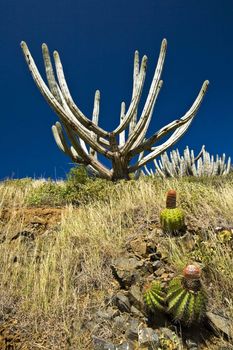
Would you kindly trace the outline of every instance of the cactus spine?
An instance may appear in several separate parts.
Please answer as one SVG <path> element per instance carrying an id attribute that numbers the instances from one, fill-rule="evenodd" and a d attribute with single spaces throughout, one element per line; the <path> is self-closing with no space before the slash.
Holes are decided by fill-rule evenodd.
<path id="1" fill-rule="evenodd" d="M 156 311 L 154 310 L 160 311 L 164 311 L 164 308 L 165 294 L 162 290 L 161 283 L 157 281 L 152 281 L 150 285 L 145 288 L 146 289 L 144 293 L 144 301 L 147 306 L 151 311 Z"/>
<path id="2" fill-rule="evenodd" d="M 161 226 L 164 232 L 174 234 L 185 229 L 184 214 L 182 210 L 182 209 L 176 207 L 176 191 L 172 190 L 171 190 L 167 192 L 166 204 L 166 208 L 161 211 L 160 216 L 160 220 Z"/>
<path id="3" fill-rule="evenodd" d="M 183 271 L 183 275 L 172 279 L 169 285 L 168 289 L 167 298 L 166 300 L 168 305 L 167 312 L 171 314 L 175 319 L 183 322 L 189 324 L 196 322 L 200 322 L 205 314 L 206 308 L 207 298 L 202 286 L 200 279 L 201 274 L 201 270 L 199 266 L 195 265 L 188 265 Z"/>

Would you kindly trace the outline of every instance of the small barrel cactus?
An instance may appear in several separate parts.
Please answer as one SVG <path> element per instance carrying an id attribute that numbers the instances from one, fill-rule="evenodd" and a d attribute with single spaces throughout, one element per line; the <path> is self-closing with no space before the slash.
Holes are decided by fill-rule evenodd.
<path id="1" fill-rule="evenodd" d="M 162 287 L 160 282 L 156 281 L 152 281 L 150 284 L 145 287 L 145 291 L 143 297 L 144 297 L 144 301 L 148 308 L 152 311 L 164 311 L 164 308 L 165 294 L 162 290 Z"/>
<path id="2" fill-rule="evenodd" d="M 169 285 L 167 295 L 167 303 L 168 305 L 167 312 L 171 314 L 174 318 L 176 320 L 189 324 L 196 322 L 199 323 L 205 314 L 206 310 L 207 299 L 206 294 L 203 289 L 200 279 L 201 275 L 201 270 L 199 266 L 195 265 L 187 265 L 183 271 L 183 275 L 172 279 Z"/>
<path id="3" fill-rule="evenodd" d="M 166 208 L 161 211 L 160 216 L 160 220 L 161 226 L 164 232 L 168 233 L 173 234 L 177 233 L 181 231 L 184 231 L 185 227 L 184 213 L 182 209 L 176 207 L 176 191 L 174 190 L 170 190 L 167 192 L 166 203 Z"/>

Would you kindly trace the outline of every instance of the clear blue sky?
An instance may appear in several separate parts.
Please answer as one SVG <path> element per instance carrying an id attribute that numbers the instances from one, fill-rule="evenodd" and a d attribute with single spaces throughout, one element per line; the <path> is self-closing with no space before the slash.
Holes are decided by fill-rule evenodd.
<path id="1" fill-rule="evenodd" d="M 117 125 L 119 116 L 120 104 L 123 99 L 128 105 L 131 95 L 133 60 L 134 51 L 138 49 L 141 55 L 146 54 L 148 58 L 148 69 L 145 88 L 148 91 L 162 39 L 167 37 L 168 49 L 162 78 L 164 82 L 150 128 L 149 134 L 174 119 L 182 116 L 192 103 L 205 79 L 210 79 L 209 90 L 201 107 L 191 126 L 183 138 L 174 146 L 182 151 L 187 144 L 198 153 L 203 143 L 211 154 L 223 154 L 233 157 L 233 0 L 227 0 L 62 0 L 19 0 L 1 0 L 0 9 L 0 50 L 1 54 L 0 75 L 1 108 L 0 167 L 0 178 L 12 177 L 21 178 L 26 176 L 37 177 L 63 177 L 71 166 L 70 159 L 61 153 L 53 139 L 51 128 L 57 117 L 47 104 L 34 84 L 23 57 L 20 46 L 22 40 L 26 41 L 41 71 L 43 67 L 41 51 L 41 44 L 46 41 L 51 51 L 57 49 L 61 55 L 68 82 L 75 101 L 86 114 L 91 115 L 95 89 L 101 89 L 100 125 L 110 130 Z"/>

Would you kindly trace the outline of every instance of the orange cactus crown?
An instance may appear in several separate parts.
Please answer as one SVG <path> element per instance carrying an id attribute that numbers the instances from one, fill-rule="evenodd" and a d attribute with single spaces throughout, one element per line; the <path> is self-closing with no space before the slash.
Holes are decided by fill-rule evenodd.
<path id="1" fill-rule="evenodd" d="M 183 272 L 183 276 L 187 279 L 199 279 L 201 275 L 201 269 L 198 265 L 190 264 L 191 265 L 187 265 L 184 269 Z"/>
<path id="2" fill-rule="evenodd" d="M 174 190 L 170 190 L 167 192 L 166 203 L 166 208 L 171 208 L 169 209 L 176 208 L 176 191 Z"/>

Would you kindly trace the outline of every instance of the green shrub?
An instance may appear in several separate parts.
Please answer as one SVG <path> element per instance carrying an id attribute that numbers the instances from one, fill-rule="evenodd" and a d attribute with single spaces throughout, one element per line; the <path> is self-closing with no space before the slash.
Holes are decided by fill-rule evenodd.
<path id="1" fill-rule="evenodd" d="M 61 183 L 55 182 L 50 180 L 42 184 L 35 188 L 30 190 L 26 200 L 27 205 L 36 206 L 63 206 L 67 204 L 79 205 L 86 204 L 94 201 L 105 200 L 109 197 L 109 191 L 114 188 L 114 184 L 106 180 L 98 178 L 89 177 L 86 171 L 85 167 L 76 167 L 71 169 L 67 176 L 67 180 Z"/>
<path id="2" fill-rule="evenodd" d="M 66 190 L 66 186 L 63 184 L 59 184 L 50 180 L 49 180 L 30 190 L 26 198 L 26 204 L 30 206 L 61 206 L 65 204 L 66 202 L 65 198 Z"/>

